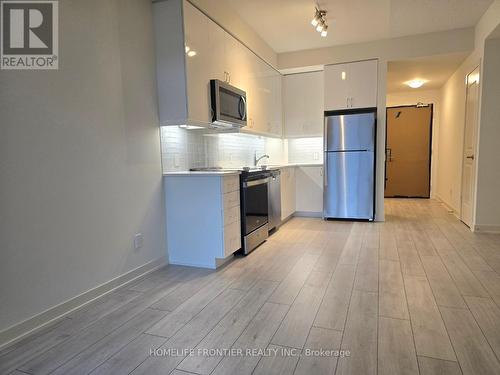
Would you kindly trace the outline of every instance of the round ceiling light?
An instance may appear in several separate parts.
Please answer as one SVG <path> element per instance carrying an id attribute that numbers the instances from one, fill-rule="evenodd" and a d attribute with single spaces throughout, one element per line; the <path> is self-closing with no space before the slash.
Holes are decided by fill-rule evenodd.
<path id="1" fill-rule="evenodd" d="M 414 89 L 422 87 L 427 81 L 426 80 L 418 79 L 413 79 L 415 80 L 411 80 L 404 83 L 409 86 L 409 87 Z"/>

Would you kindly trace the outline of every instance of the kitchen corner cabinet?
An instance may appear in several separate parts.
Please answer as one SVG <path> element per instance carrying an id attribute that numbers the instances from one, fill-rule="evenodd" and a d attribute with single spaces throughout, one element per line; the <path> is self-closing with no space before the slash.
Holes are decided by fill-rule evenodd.
<path id="1" fill-rule="evenodd" d="M 285 167 L 280 169 L 281 171 L 281 220 L 285 220 L 291 216 L 295 213 L 296 198 L 296 194 L 295 167 Z"/>
<path id="2" fill-rule="evenodd" d="M 336 110 L 362 108 L 377 107 L 378 62 L 377 60 L 362 61 L 343 64 L 326 65 L 324 71 L 324 105 L 325 111 L 332 110 Z"/>
<path id="3" fill-rule="evenodd" d="M 154 1 L 153 8 L 160 125 L 195 125 L 208 126 L 211 122 L 210 79 L 218 79 L 246 91 L 248 106 L 248 124 L 244 131 L 255 133 L 282 136 L 281 103 L 281 74 L 269 65 L 189 2 L 182 0 Z"/>
<path id="4" fill-rule="evenodd" d="M 310 137 L 323 137 L 324 109 L 324 71 L 318 71 L 316 72 L 311 72 L 287 75 L 283 76 L 283 101 L 284 123 L 285 124 L 284 133 L 285 138 Z"/>
<path id="5" fill-rule="evenodd" d="M 222 175 L 164 175 L 164 184 L 167 236 L 167 248 L 170 264 L 210 268 L 216 268 L 226 262 L 241 246 L 240 190 L 238 174 Z"/>

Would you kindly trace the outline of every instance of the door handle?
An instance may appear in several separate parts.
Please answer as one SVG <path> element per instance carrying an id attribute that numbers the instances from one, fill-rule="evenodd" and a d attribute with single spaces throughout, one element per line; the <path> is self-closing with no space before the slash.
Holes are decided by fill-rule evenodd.
<path id="1" fill-rule="evenodd" d="M 465 158 L 469 159 L 474 160 L 474 155 L 470 155 Z"/>

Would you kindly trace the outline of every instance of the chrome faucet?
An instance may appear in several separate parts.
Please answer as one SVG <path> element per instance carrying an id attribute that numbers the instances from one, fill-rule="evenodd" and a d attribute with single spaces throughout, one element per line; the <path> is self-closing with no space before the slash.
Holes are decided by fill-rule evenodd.
<path id="1" fill-rule="evenodd" d="M 265 154 L 261 156 L 258 158 L 257 159 L 257 154 L 255 151 L 254 162 L 254 166 L 257 166 L 258 162 L 262 159 L 265 158 L 269 159 L 270 158 L 269 155 Z"/>

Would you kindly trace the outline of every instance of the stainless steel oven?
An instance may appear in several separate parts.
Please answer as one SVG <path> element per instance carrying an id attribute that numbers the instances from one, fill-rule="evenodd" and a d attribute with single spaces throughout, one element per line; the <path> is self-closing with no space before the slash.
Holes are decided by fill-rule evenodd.
<path id="1" fill-rule="evenodd" d="M 212 125 L 220 127 L 243 127 L 247 125 L 247 115 L 246 92 L 219 80 L 211 80 L 210 83 L 212 117 Z"/>
<path id="2" fill-rule="evenodd" d="M 269 208 L 268 201 L 269 178 L 270 176 L 269 172 L 264 172 L 260 171 L 258 172 L 242 173 L 240 178 L 241 180 L 241 206 L 242 240 L 242 252 L 246 255 L 266 240 L 268 236 Z"/>

